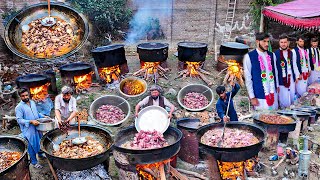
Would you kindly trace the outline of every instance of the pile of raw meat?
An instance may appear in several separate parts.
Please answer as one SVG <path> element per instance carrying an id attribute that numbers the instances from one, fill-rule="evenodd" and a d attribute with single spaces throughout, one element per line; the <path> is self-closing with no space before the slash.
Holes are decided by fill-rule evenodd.
<path id="1" fill-rule="evenodd" d="M 313 83 L 312 84 L 308 86 L 308 92 L 312 94 L 320 94 L 320 84 L 317 82 Z"/>
<path id="2" fill-rule="evenodd" d="M 135 135 L 134 140 L 129 142 L 129 144 L 125 144 L 123 145 L 127 148 L 139 150 L 144 149 L 155 149 L 163 147 L 169 144 L 167 142 L 164 138 L 162 134 L 160 132 L 153 130 L 155 131 L 145 131 L 141 130 L 140 132 Z"/>
<path id="3" fill-rule="evenodd" d="M 120 108 L 112 105 L 103 105 L 97 110 L 96 115 L 96 119 L 101 122 L 108 124 L 114 124 L 124 119 L 126 115 Z"/>
<path id="4" fill-rule="evenodd" d="M 262 114 L 262 116 L 261 114 L 259 118 L 260 120 L 261 121 L 262 121 L 266 123 L 273 124 L 286 124 L 294 122 L 292 119 L 278 115 L 274 114 Z"/>
<path id="5" fill-rule="evenodd" d="M 59 150 L 55 151 L 53 151 L 53 155 L 59 157 L 64 158 L 68 158 L 75 159 L 84 158 L 92 156 L 94 156 L 103 152 L 104 152 L 104 148 L 102 144 L 98 141 L 90 137 L 86 137 L 87 140 L 88 141 L 83 144 L 77 145 L 72 144 L 72 140 L 66 140 L 62 141 L 59 145 Z"/>
<path id="6" fill-rule="evenodd" d="M 209 101 L 208 100 L 203 94 L 195 92 L 190 92 L 188 93 L 187 93 L 183 99 L 183 104 L 187 107 L 191 109 L 199 109 L 204 107 L 208 105 Z"/>
<path id="7" fill-rule="evenodd" d="M 253 145 L 259 142 L 258 138 L 254 136 L 254 134 L 248 131 L 232 128 L 227 128 L 226 126 L 225 130 L 224 139 L 222 142 L 221 147 L 226 148 L 231 148 L 244 147 L 248 146 Z M 210 130 L 205 133 L 201 138 L 201 143 L 214 147 L 218 147 L 218 144 L 222 139 L 223 128 L 219 128 L 211 130 Z"/>
<path id="8" fill-rule="evenodd" d="M 21 153 L 19 152 L 2 151 L 1 153 L 0 151 L 0 172 L 5 169 L 11 166 L 17 162 L 21 157 Z"/>

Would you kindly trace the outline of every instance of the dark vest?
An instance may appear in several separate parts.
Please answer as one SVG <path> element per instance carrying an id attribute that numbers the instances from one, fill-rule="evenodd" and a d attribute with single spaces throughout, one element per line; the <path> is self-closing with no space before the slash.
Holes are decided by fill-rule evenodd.
<path id="1" fill-rule="evenodd" d="M 261 99 L 265 99 L 264 88 L 263 89 L 261 74 L 260 63 L 258 59 L 258 54 L 257 50 L 254 50 L 248 53 L 252 66 L 251 70 L 252 80 L 253 89 L 255 97 L 256 98 Z M 267 52 L 268 54 L 271 58 L 271 62 L 273 74 L 275 76 L 276 75 L 275 70 L 273 53 L 268 51 Z M 275 92 L 277 88 L 276 84 L 276 78 L 274 77 L 275 88 Z"/>
<path id="2" fill-rule="evenodd" d="M 276 63 L 277 69 L 278 71 L 278 75 L 279 85 L 284 85 L 283 79 L 282 76 L 282 68 L 280 64 L 281 64 L 280 54 L 280 50 L 279 49 L 274 52 L 277 60 Z M 293 79 L 295 80 L 295 76 L 293 68 L 293 64 L 292 55 L 293 54 L 291 50 L 288 50 L 288 57 L 291 57 L 290 61 L 292 74 L 293 75 Z M 287 61 L 284 61 L 285 65 L 285 71 L 288 72 L 287 69 Z M 293 82 L 292 82 L 290 83 L 295 83 Z"/>
<path id="3" fill-rule="evenodd" d="M 296 47 L 293 49 L 296 53 L 296 58 L 297 56 L 296 63 L 296 64 L 300 74 L 302 73 L 302 70 L 300 60 L 301 56 L 300 58 L 299 48 L 297 47 Z"/>
<path id="4" fill-rule="evenodd" d="M 164 101 L 164 97 L 163 96 L 159 96 L 159 106 L 165 108 Z M 152 106 L 153 104 L 153 99 L 150 95 L 149 97 L 149 100 L 147 104 L 147 106 Z"/>
<path id="5" fill-rule="evenodd" d="M 313 71 L 315 67 L 314 66 L 316 65 L 313 64 L 312 55 L 312 49 L 314 48 L 309 48 L 309 55 L 308 53 L 309 57 L 310 67 L 312 71 Z M 319 51 L 317 52 L 315 52 L 319 49 L 315 49 L 314 52 L 315 57 L 317 53 L 318 57 L 318 62 L 320 60 L 320 56 Z"/>

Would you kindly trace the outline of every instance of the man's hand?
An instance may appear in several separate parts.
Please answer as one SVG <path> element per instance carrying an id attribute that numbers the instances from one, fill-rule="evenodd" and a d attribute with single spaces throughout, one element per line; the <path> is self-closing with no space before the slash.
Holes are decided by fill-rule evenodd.
<path id="1" fill-rule="evenodd" d="M 278 86 L 277 88 L 277 93 L 281 92 L 280 91 L 280 88 Z"/>
<path id="2" fill-rule="evenodd" d="M 298 80 L 302 80 L 302 74 L 300 74 L 298 78 Z"/>
<path id="3" fill-rule="evenodd" d="M 224 116 L 223 119 L 224 122 L 226 123 L 230 121 L 230 117 L 226 116 Z"/>
<path id="4" fill-rule="evenodd" d="M 39 121 L 35 120 L 30 120 L 30 124 L 34 124 L 32 125 L 37 126 L 40 124 Z"/>
<path id="5" fill-rule="evenodd" d="M 254 106 L 258 106 L 259 104 L 259 102 L 257 98 L 254 98 L 250 99 L 251 104 Z"/>

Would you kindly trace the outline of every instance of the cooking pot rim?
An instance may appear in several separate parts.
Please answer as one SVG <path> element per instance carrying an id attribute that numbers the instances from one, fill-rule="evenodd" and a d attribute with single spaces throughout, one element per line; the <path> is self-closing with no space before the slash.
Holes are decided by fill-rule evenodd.
<path id="1" fill-rule="evenodd" d="M 200 42 L 179 42 L 178 45 L 178 47 L 189 48 L 205 48 L 209 45 L 208 44 Z"/>
<path id="2" fill-rule="evenodd" d="M 91 50 L 92 53 L 99 53 L 111 51 L 119 49 L 124 47 L 126 45 L 122 44 L 111 44 L 113 45 L 101 46 L 94 48 L 96 49 Z"/>
<path id="3" fill-rule="evenodd" d="M 168 43 L 152 42 L 148 42 L 144 43 L 141 43 L 137 45 L 138 50 L 139 49 L 148 50 L 158 50 L 166 48 L 168 48 L 169 44 Z M 143 45 L 150 45 L 153 44 L 162 45 L 159 47 L 143 47 Z"/>

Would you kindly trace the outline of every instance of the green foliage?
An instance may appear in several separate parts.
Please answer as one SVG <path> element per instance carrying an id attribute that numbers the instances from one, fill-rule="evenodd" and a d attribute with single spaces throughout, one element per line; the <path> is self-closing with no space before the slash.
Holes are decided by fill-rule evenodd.
<path id="1" fill-rule="evenodd" d="M 101 35 L 108 33 L 114 36 L 116 36 L 119 30 L 127 29 L 130 20 L 132 15 L 132 11 L 126 6 L 127 0 L 70 0 L 72 5 L 77 9 L 88 16 L 89 19 L 94 26 L 99 31 L 97 32 Z"/>
<path id="2" fill-rule="evenodd" d="M 253 0 L 250 4 L 250 13 L 253 19 L 253 23 L 252 26 L 254 30 L 258 30 L 260 25 L 261 14 L 261 10 L 266 6 L 273 6 L 284 3 L 284 2 L 288 2 L 288 0 Z"/>

